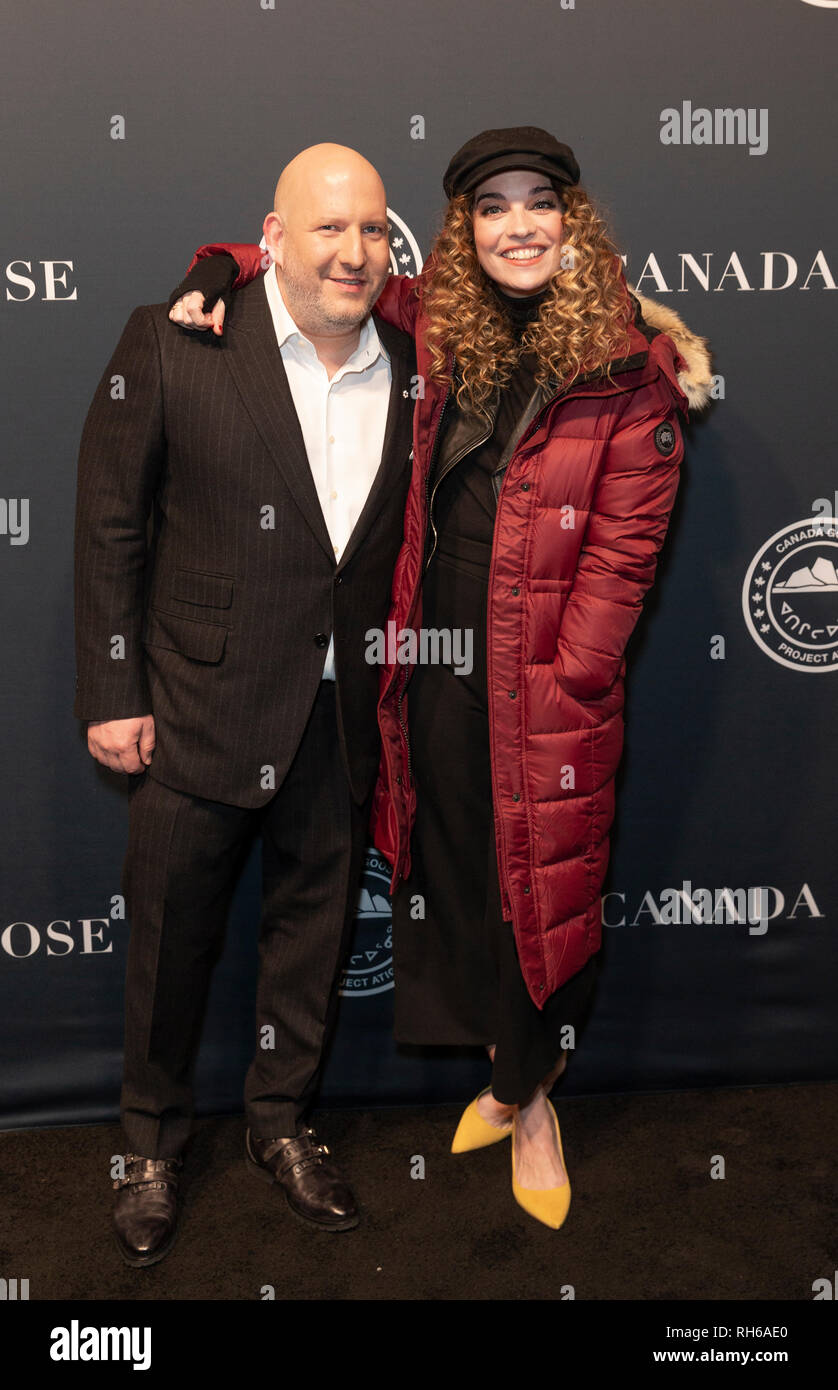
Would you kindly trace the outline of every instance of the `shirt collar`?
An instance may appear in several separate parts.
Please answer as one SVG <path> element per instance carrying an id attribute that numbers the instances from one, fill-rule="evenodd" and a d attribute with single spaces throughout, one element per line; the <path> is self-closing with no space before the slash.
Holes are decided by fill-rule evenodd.
<path id="1" fill-rule="evenodd" d="M 273 261 L 263 278 L 269 307 L 279 347 L 291 341 L 303 352 L 316 356 L 314 345 L 298 328 L 287 307 L 281 294 Z M 389 364 L 389 355 L 376 330 L 371 312 L 361 326 L 358 346 L 339 370 L 340 374 L 350 371 L 363 371 L 374 363 L 379 355 Z"/>

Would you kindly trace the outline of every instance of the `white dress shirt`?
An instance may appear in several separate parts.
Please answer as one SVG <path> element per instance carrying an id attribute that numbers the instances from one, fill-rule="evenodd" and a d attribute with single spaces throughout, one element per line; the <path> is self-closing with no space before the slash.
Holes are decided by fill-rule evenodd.
<path id="1" fill-rule="evenodd" d="M 266 294 L 291 394 L 300 424 L 313 479 L 336 559 L 340 559 L 362 510 L 381 462 L 391 384 L 391 363 L 369 314 L 361 328 L 359 345 L 330 379 L 311 341 L 301 333 L 285 305 L 273 264 L 264 276 Z M 335 680 L 333 634 L 326 656 L 322 678 Z"/>

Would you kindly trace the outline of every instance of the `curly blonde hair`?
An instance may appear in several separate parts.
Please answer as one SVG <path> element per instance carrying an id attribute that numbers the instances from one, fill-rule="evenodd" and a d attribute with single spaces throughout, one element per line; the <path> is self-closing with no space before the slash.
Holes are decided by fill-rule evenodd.
<path id="1" fill-rule="evenodd" d="M 612 359 L 629 355 L 628 328 L 633 318 L 633 306 L 621 274 L 618 253 L 584 187 L 575 185 L 556 189 L 562 209 L 562 268 L 553 276 L 537 317 L 518 342 L 476 254 L 472 225 L 473 193 L 451 197 L 442 226 L 432 246 L 432 271 L 419 288 L 423 310 L 430 321 L 425 336 L 432 360 L 431 378 L 438 380 L 448 379 L 448 353 L 454 354 L 460 384 L 455 392 L 459 406 L 484 414 L 495 389 L 506 384 L 522 353 L 534 352 L 538 363 L 536 382 L 545 388 L 602 367 L 610 380 Z"/>

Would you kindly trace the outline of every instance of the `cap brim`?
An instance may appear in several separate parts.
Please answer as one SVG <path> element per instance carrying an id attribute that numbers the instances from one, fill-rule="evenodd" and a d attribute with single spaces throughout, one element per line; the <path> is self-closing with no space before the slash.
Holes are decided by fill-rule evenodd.
<path id="1" fill-rule="evenodd" d="M 497 173 L 523 169 L 543 174 L 553 183 L 569 185 L 573 182 L 566 172 L 558 168 L 548 160 L 536 155 L 511 154 L 498 156 L 482 162 L 466 175 L 457 181 L 459 185 L 458 192 L 462 194 L 473 192 L 476 187 Z"/>

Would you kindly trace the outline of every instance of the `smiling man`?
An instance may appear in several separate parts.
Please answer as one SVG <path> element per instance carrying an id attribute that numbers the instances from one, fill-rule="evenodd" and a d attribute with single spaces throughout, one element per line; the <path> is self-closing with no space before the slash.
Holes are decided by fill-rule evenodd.
<path id="1" fill-rule="evenodd" d="M 271 306 L 278 307 L 277 286 L 282 290 L 280 296 L 298 329 L 316 348 L 328 371 L 336 370 L 358 345 L 362 321 L 368 337 L 377 333 L 368 315 L 390 271 L 385 188 L 372 165 L 359 154 L 328 143 L 305 150 L 286 166 L 277 182 L 273 212 L 266 217 L 262 228 L 276 274 L 266 277 Z M 345 211 L 345 188 L 350 177 L 360 216 L 348 226 Z M 361 222 L 362 209 L 367 207 L 369 220 Z"/>
<path id="2" fill-rule="evenodd" d="M 377 721 L 378 668 L 366 662 L 364 633 L 385 623 L 410 471 L 414 350 L 410 337 L 368 316 L 390 270 L 385 191 L 376 170 L 353 149 L 326 143 L 301 152 L 283 171 L 263 230 L 275 267 L 234 297 L 223 338 L 171 330 L 166 304 L 134 309 L 90 407 L 80 449 L 76 525 L 76 716 L 87 722 L 88 750 L 105 766 L 133 777 L 123 885 L 131 927 L 127 958 L 125 1056 L 121 1111 L 128 1148 L 113 1210 L 118 1248 L 129 1265 L 147 1265 L 164 1257 L 175 1238 L 178 1182 L 193 1111 L 192 1079 L 205 1004 L 237 873 L 254 833 L 261 836 L 263 895 L 253 1059 L 245 1081 L 246 1149 L 252 1171 L 281 1188 L 296 1214 L 327 1231 L 349 1230 L 360 1219 L 352 1190 L 307 1121 L 334 1018 L 339 972 L 352 929 L 379 753 Z"/>

